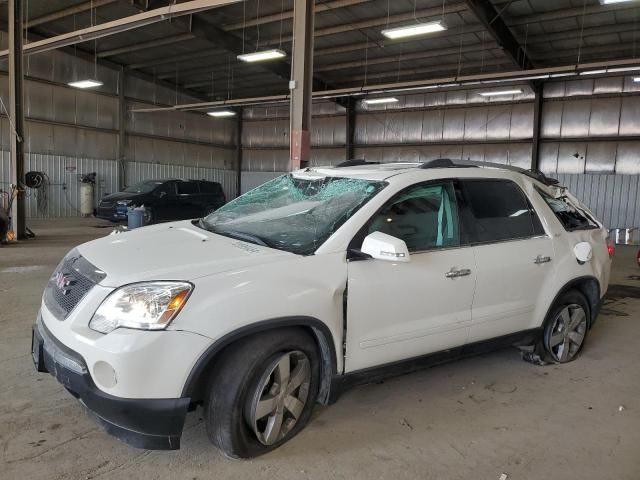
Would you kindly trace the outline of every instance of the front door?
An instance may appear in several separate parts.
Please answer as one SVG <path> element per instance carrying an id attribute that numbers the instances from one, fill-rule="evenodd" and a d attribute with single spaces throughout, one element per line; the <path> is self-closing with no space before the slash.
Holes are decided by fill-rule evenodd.
<path id="1" fill-rule="evenodd" d="M 196 181 L 180 181 L 178 184 L 178 212 L 177 219 L 186 219 L 195 218 L 201 215 L 201 208 L 199 204 L 199 198 L 200 196 L 198 182 Z"/>
<path id="2" fill-rule="evenodd" d="M 351 246 L 357 248 L 367 234 L 378 231 L 400 238 L 406 242 L 411 253 L 409 262 L 403 263 L 371 259 L 350 261 L 348 265 L 346 353 L 345 370 L 349 372 L 360 370 L 463 345 L 466 341 L 471 323 L 471 308 L 476 279 L 473 248 L 461 245 L 456 198 L 451 181 L 437 181 L 413 186 L 399 193 L 369 221 Z"/>
<path id="3" fill-rule="evenodd" d="M 156 188 L 153 193 L 154 199 L 152 206 L 151 204 L 152 221 L 157 221 L 174 220 L 177 212 L 176 182 L 172 181 L 168 181 Z"/>

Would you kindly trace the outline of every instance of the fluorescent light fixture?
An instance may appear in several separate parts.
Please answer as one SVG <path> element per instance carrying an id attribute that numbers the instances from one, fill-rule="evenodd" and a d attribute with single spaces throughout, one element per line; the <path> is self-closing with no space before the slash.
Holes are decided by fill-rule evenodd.
<path id="1" fill-rule="evenodd" d="M 433 21 L 435 22 L 421 23 L 408 26 L 397 27 L 383 30 L 381 32 L 384 36 L 390 39 L 397 39 L 423 35 L 446 30 L 448 28 L 440 21 Z"/>
<path id="2" fill-rule="evenodd" d="M 640 70 L 640 66 L 635 66 L 631 67 L 625 67 L 609 68 L 608 71 L 610 73 L 624 72 Z"/>
<path id="3" fill-rule="evenodd" d="M 497 96 L 510 95 L 521 94 L 523 93 L 522 89 L 510 89 L 508 90 L 499 90 L 483 92 L 480 92 L 480 95 L 486 97 Z"/>
<path id="4" fill-rule="evenodd" d="M 70 82 L 67 84 L 70 86 L 76 88 L 84 89 L 97 87 L 103 85 L 103 82 L 100 81 L 95 79 L 85 79 L 87 80 L 82 80 Z"/>
<path id="5" fill-rule="evenodd" d="M 632 1 L 634 0 L 599 0 L 601 5 L 606 5 L 619 3 L 623 3 Z"/>
<path id="6" fill-rule="evenodd" d="M 278 49 L 271 49 L 269 50 L 257 51 L 252 53 L 248 53 L 237 55 L 237 58 L 242 61 L 251 63 L 254 62 L 266 61 L 284 57 L 286 57 L 286 53 L 282 50 Z"/>
<path id="7" fill-rule="evenodd" d="M 580 72 L 579 75 L 593 75 L 607 73 L 607 70 L 605 69 L 601 69 L 597 70 L 592 70 Z"/>
<path id="8" fill-rule="evenodd" d="M 378 98 L 364 99 L 363 102 L 364 103 L 368 105 L 385 104 L 396 103 L 400 100 L 394 97 L 381 97 L 383 98 Z"/>
<path id="9" fill-rule="evenodd" d="M 565 73 L 554 73 L 550 75 L 550 78 L 557 78 L 570 76 L 574 76 L 576 74 L 573 72 L 567 72 Z"/>
<path id="10" fill-rule="evenodd" d="M 634 82 L 639 83 L 640 83 L 640 77 L 634 77 L 633 80 Z"/>
<path id="11" fill-rule="evenodd" d="M 217 110 L 215 111 L 211 111 L 207 112 L 207 115 L 214 117 L 222 118 L 223 117 L 231 117 L 236 115 L 235 111 L 229 110 Z"/>

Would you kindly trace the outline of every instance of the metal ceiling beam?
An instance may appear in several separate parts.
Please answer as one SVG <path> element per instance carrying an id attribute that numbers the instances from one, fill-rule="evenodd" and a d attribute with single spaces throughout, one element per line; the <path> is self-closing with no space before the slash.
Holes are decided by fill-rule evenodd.
<path id="1" fill-rule="evenodd" d="M 418 75 L 429 74 L 439 72 L 456 72 L 460 68 L 464 70 L 471 68 L 477 68 L 501 66 L 510 64 L 510 60 L 502 58 L 490 59 L 484 61 L 468 62 L 460 64 L 456 63 L 444 64 L 400 70 L 388 70 L 381 72 L 368 72 L 367 74 L 355 75 L 350 75 L 347 81 L 355 82 L 359 82 L 377 79 L 400 77 L 414 75 Z"/>
<path id="2" fill-rule="evenodd" d="M 441 18 L 444 10 L 444 14 L 449 14 L 462 12 L 467 10 L 467 5 L 463 2 L 446 4 L 444 9 L 440 6 L 417 10 L 414 15 L 413 11 L 405 13 L 382 17 L 346 23 L 330 27 L 316 29 L 314 33 L 315 38 L 342 33 L 351 32 L 355 30 L 362 29 L 385 26 L 410 21 L 415 21 L 416 18 Z M 262 47 L 278 45 L 281 43 L 287 43 L 292 41 L 292 35 L 281 38 L 276 38 L 266 39 L 259 44 Z"/>
<path id="3" fill-rule="evenodd" d="M 230 33 L 225 32 L 195 14 L 192 19 L 192 32 L 196 37 L 210 42 L 215 45 L 220 47 L 234 55 L 238 55 L 244 53 L 241 39 Z M 272 62 L 265 62 L 255 66 L 270 72 L 285 80 L 289 81 L 291 74 L 291 64 L 285 60 L 279 60 Z M 328 86 L 326 82 L 319 78 L 313 78 L 313 90 L 319 90 L 324 89 Z"/>
<path id="4" fill-rule="evenodd" d="M 136 70 L 131 70 L 126 73 L 130 77 L 134 77 L 168 89 L 175 90 L 183 94 L 194 98 L 205 99 L 205 97 L 195 91 L 189 90 L 179 86 L 174 83 L 161 80 L 156 76 Z M 91 63 L 94 63 L 94 53 L 79 47 L 64 47 L 59 50 L 65 53 L 71 55 Z M 124 65 L 108 59 L 97 59 L 98 65 L 118 72 Z M 35 28 L 29 31 L 29 37 L 33 39 L 48 38 L 48 32 Z"/>
<path id="5" fill-rule="evenodd" d="M 289 10 L 285 12 L 262 16 L 242 22 L 239 22 L 225 25 L 221 28 L 225 31 L 229 31 L 240 30 L 244 28 L 248 28 L 265 24 L 277 22 L 293 18 L 293 10 Z M 316 14 L 319 13 L 369 2 L 372 0 L 334 0 L 324 3 L 320 3 L 315 6 Z"/>
<path id="6" fill-rule="evenodd" d="M 130 30 L 169 19 L 235 3 L 242 0 L 193 0 L 155 9 L 82 29 L 29 43 L 23 46 L 23 55 L 29 55 L 48 51 L 63 47 L 96 39 Z M 8 57 L 8 50 L 2 50 L 0 54 L 0 58 Z"/>
<path id="7" fill-rule="evenodd" d="M 586 63 L 578 65 L 572 64 L 537 69 L 524 72 L 520 70 L 467 75 L 452 76 L 400 82 L 382 83 L 377 84 L 313 92 L 313 97 L 320 100 L 333 98 L 339 96 L 346 97 L 360 95 L 416 92 L 477 88 L 491 88 L 497 85 L 505 85 L 524 82 L 526 78 L 536 77 L 569 76 L 578 76 L 579 71 L 605 68 L 640 67 L 640 57 L 618 60 Z M 225 106 L 240 106 L 274 104 L 289 102 L 289 95 L 272 95 L 274 96 L 251 97 L 162 107 L 136 108 L 129 111 L 137 113 L 151 113 L 167 111 L 194 111 Z"/>
<path id="8" fill-rule="evenodd" d="M 530 36 L 527 41 L 527 45 L 533 45 L 543 43 L 571 40 L 596 36 L 634 32 L 638 30 L 638 24 L 634 21 L 619 23 L 609 25 L 593 27 L 587 27 L 582 30 L 573 28 L 573 29 L 552 33 L 548 33 L 540 35 Z"/>
<path id="9" fill-rule="evenodd" d="M 24 24 L 25 28 L 29 28 L 57 20 L 93 9 L 115 3 L 121 0 L 91 0 L 93 1 L 88 1 L 55 11 L 51 13 L 34 18 L 28 21 Z"/>
<path id="10" fill-rule="evenodd" d="M 265 77 L 263 73 L 262 75 L 243 75 L 233 79 L 232 89 L 234 92 L 240 89 L 244 86 L 250 85 L 255 91 L 256 85 L 260 85 L 261 88 L 267 85 L 283 86 L 286 89 L 288 85 L 283 79 L 273 76 Z M 220 93 L 224 91 L 226 92 L 227 82 L 227 78 L 219 77 L 210 80 L 185 84 L 182 86 L 189 89 L 207 87 L 211 88 L 213 86 L 214 92 Z M 220 86 L 220 88 L 215 87 Z"/>
<path id="11" fill-rule="evenodd" d="M 193 52 L 188 54 L 181 54 L 170 56 L 164 56 L 151 60 L 127 65 L 127 69 L 132 70 L 155 67 L 170 64 L 177 64 L 186 61 L 203 58 L 224 53 L 223 50 L 216 48 L 212 48 L 206 50 Z"/>
<path id="12" fill-rule="evenodd" d="M 616 52 L 622 52 L 627 51 L 631 52 L 635 49 L 632 44 L 621 43 L 616 45 L 583 46 L 581 49 L 581 56 L 597 54 L 607 55 L 610 57 Z M 532 51 L 531 54 L 532 58 L 551 61 L 572 58 L 576 58 L 578 47 L 567 49 L 558 49 L 538 51 Z"/>
<path id="13" fill-rule="evenodd" d="M 408 61 L 433 58 L 477 52 L 488 51 L 496 51 L 501 52 L 501 49 L 491 45 L 490 46 L 474 43 L 474 44 L 461 47 L 453 47 L 441 49 L 436 49 L 388 56 L 373 58 L 368 58 L 367 60 L 344 62 L 332 63 L 320 66 L 315 71 L 322 72 L 334 71 L 367 66 L 386 64 L 400 64 Z"/>
<path id="14" fill-rule="evenodd" d="M 190 33 L 184 33 L 168 37 L 138 43 L 124 47 L 115 48 L 107 50 L 100 51 L 96 54 L 98 58 L 105 58 L 113 56 L 132 53 L 138 51 L 149 49 L 185 41 L 192 40 L 196 37 Z"/>
<path id="15" fill-rule="evenodd" d="M 505 54 L 514 62 L 514 64 L 525 70 L 535 68 L 535 66 L 528 56 L 526 51 L 522 48 L 513 34 L 501 16 L 501 12 L 497 11 L 491 0 L 465 0 L 467 5 L 487 31 L 504 50 Z"/>
<path id="16" fill-rule="evenodd" d="M 328 47 L 315 50 L 315 56 L 318 57 L 351 52 L 354 51 L 370 49 L 375 46 L 370 42 L 357 42 L 333 47 Z M 452 37 L 464 34 L 482 33 L 486 30 L 481 24 L 476 25 L 467 25 L 446 30 L 446 31 L 429 34 L 429 39 L 436 39 Z M 412 42 L 421 42 L 426 39 L 423 37 L 408 38 L 401 43 L 406 45 Z M 393 41 L 385 41 L 375 45 L 390 46 L 395 44 Z"/>
<path id="17" fill-rule="evenodd" d="M 610 12 L 616 12 L 626 10 L 632 10 L 637 11 L 638 7 L 637 2 L 624 3 L 604 5 L 599 4 L 593 5 L 589 5 L 585 7 L 574 7 L 555 10 L 533 15 L 523 15 L 509 18 L 508 23 L 509 26 L 514 26 L 530 24 L 540 22 L 540 23 L 576 17 L 582 17 L 583 13 L 585 15 L 600 14 Z"/>

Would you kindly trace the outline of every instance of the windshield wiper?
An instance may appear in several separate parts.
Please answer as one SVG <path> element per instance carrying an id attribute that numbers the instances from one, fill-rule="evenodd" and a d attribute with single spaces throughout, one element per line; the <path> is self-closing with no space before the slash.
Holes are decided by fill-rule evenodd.
<path id="1" fill-rule="evenodd" d="M 270 247 L 268 243 L 260 237 L 256 235 L 243 232 L 235 231 L 219 231 L 214 229 L 213 232 L 221 235 L 225 235 L 234 238 L 267 247 Z"/>

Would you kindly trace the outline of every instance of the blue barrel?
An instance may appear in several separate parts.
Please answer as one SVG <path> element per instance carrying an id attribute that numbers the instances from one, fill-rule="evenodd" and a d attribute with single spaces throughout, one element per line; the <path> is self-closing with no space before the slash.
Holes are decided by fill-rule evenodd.
<path id="1" fill-rule="evenodd" d="M 145 211 L 144 207 L 128 207 L 127 211 L 128 223 L 128 230 L 132 230 L 144 226 L 144 217 Z"/>

